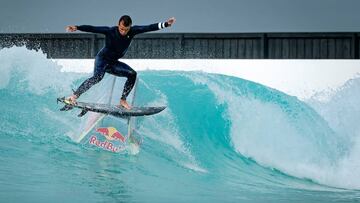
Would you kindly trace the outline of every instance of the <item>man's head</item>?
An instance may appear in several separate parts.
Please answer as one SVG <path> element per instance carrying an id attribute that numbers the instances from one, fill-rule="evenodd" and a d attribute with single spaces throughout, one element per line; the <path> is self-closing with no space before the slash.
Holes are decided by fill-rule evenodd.
<path id="1" fill-rule="evenodd" d="M 132 21 L 131 17 L 127 15 L 123 15 L 119 20 L 118 25 L 118 29 L 121 35 L 124 36 L 128 33 L 132 24 Z"/>

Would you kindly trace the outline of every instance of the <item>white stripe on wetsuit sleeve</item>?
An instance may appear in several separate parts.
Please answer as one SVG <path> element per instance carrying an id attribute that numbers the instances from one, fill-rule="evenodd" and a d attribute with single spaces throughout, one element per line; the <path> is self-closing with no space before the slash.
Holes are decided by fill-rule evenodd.
<path id="1" fill-rule="evenodd" d="M 158 28 L 161 29 L 165 28 L 165 23 L 158 23 Z"/>

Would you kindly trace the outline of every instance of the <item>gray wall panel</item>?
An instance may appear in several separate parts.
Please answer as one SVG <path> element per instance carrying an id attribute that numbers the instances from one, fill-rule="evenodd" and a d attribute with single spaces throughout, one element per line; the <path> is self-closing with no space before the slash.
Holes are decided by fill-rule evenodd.
<path id="1" fill-rule="evenodd" d="M 133 42 L 124 58 L 152 58 L 161 59 L 200 58 L 209 59 L 213 58 L 224 59 L 329 59 L 359 59 L 360 46 L 359 41 L 360 33 L 158 33 L 156 34 L 146 34 L 136 37 Z M 96 54 L 102 47 L 104 43 L 104 39 L 103 35 L 87 34 L 5 34 L 0 34 L 0 48 L 15 46 L 25 46 L 29 49 L 39 50 L 40 48 L 50 58 L 94 58 Z"/>

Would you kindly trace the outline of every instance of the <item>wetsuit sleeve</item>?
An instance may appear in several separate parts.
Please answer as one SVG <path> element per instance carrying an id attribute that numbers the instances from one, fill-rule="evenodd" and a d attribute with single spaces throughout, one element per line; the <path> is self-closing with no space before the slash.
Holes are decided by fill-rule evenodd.
<path id="1" fill-rule="evenodd" d="M 168 27 L 168 26 L 167 22 L 163 22 L 165 23 L 158 23 L 152 24 L 145 26 L 134 26 L 131 28 L 134 35 L 140 34 L 143 33 L 152 31 L 156 31 L 162 29 L 166 27 Z"/>
<path id="2" fill-rule="evenodd" d="M 98 33 L 103 34 L 107 34 L 110 30 L 110 28 L 105 26 L 97 26 L 83 25 L 79 25 L 81 26 L 77 26 L 77 30 L 79 30 L 85 32 Z"/>

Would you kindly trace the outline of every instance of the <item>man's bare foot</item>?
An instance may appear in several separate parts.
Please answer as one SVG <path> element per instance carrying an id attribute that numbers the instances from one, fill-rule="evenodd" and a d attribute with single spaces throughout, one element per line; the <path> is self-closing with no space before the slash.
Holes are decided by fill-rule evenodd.
<path id="1" fill-rule="evenodd" d="M 128 104 L 126 100 L 121 99 L 120 102 L 120 106 L 124 107 L 125 109 L 130 110 L 131 108 L 132 107 Z"/>
<path id="2" fill-rule="evenodd" d="M 65 102 L 71 105 L 76 105 L 77 104 L 76 99 L 79 98 L 75 95 L 72 95 L 68 97 L 65 99 Z"/>

